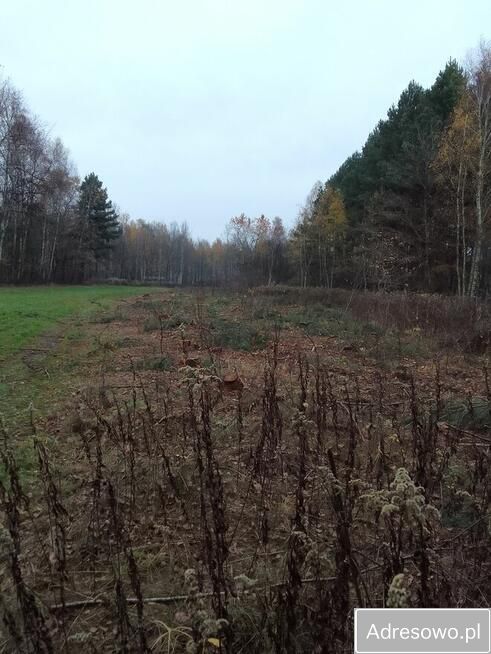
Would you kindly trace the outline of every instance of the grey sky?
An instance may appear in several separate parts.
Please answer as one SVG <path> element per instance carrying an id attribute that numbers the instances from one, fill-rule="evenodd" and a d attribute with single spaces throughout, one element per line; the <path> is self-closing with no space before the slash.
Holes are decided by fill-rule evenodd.
<path id="1" fill-rule="evenodd" d="M 194 236 L 212 238 L 221 234 L 228 219 L 237 214 L 280 216 L 291 226 L 308 191 L 317 179 L 324 180 L 357 148 L 411 79 L 429 86 L 450 55 L 460 60 L 491 27 L 491 0 L 350 0 L 332 2 L 313 0 L 134 0 L 0 0 L 0 61 L 4 73 L 22 90 L 30 107 L 68 147 L 81 175 L 94 170 L 108 187 L 111 198 L 134 218 L 187 221 Z"/>

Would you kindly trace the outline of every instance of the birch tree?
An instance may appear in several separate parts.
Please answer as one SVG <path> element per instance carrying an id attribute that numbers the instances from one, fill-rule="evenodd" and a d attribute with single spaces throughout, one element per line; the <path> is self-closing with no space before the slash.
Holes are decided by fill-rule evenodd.
<path id="1" fill-rule="evenodd" d="M 477 142 L 475 192 L 475 213 L 476 225 L 471 267 L 469 277 L 467 292 L 469 296 L 475 296 L 479 288 L 482 265 L 485 234 L 489 219 L 491 204 L 490 162 L 491 158 L 491 48 L 489 44 L 481 42 L 478 48 L 469 59 L 468 66 L 469 88 L 473 118 L 472 124 Z"/>

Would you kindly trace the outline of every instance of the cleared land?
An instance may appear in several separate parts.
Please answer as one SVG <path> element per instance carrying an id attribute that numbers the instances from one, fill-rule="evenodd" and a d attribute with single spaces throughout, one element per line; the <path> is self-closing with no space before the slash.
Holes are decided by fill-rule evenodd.
<path id="1" fill-rule="evenodd" d="M 1 444 L 5 488 L 1 508 L 10 520 L 2 535 L 6 555 L 0 590 L 11 619 L 4 636 L 4 651 L 11 649 L 17 624 L 35 651 L 62 651 L 67 642 L 71 651 L 244 652 L 349 652 L 353 606 L 488 606 L 491 600 L 489 526 L 491 421 L 486 319 L 475 326 L 449 320 L 454 308 L 442 300 L 288 289 L 265 289 L 248 293 L 164 290 L 123 300 L 109 311 L 64 324 L 54 348 L 35 364 L 18 355 L 29 389 L 37 386 L 33 435 L 29 426 L 31 412 L 16 412 Z"/>

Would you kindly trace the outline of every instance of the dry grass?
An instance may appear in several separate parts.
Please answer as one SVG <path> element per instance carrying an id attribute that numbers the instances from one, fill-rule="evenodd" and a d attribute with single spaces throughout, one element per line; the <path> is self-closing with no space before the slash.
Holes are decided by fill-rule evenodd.
<path id="1" fill-rule="evenodd" d="M 417 330 L 429 336 L 437 336 L 440 346 L 448 346 L 470 352 L 484 354 L 491 345 L 491 302 L 451 296 L 394 292 L 366 292 L 337 289 L 278 287 L 262 287 L 255 292 L 260 296 L 267 297 L 269 302 L 276 302 L 290 304 L 299 303 L 305 306 L 317 302 L 329 307 L 335 307 L 343 309 L 356 319 L 400 332 L 411 330 Z"/>
<path id="2" fill-rule="evenodd" d="M 24 489 L 11 438 L 4 432 L 0 450 L 7 477 L 1 487 L 0 581 L 4 651 L 181 652 L 347 652 L 352 650 L 352 609 L 356 606 L 488 606 L 491 598 L 489 552 L 490 447 L 489 383 L 483 359 L 455 354 L 437 359 L 399 357 L 395 367 L 380 366 L 376 339 L 324 317 L 323 322 L 339 331 L 320 335 L 289 319 L 299 308 L 282 301 L 274 315 L 259 316 L 250 298 L 169 292 L 159 304 L 142 299 L 125 308 L 126 321 L 91 326 L 96 352 L 87 367 L 92 379 L 68 406 L 69 420 L 58 414 L 38 423 L 31 438 L 39 469 L 37 485 Z M 214 326 L 241 321 L 269 335 L 264 349 L 239 350 L 215 343 Z M 480 423 L 458 422 L 450 418 L 449 409 L 467 400 L 469 413 L 479 397 Z M 150 317 L 174 315 L 187 315 L 187 323 L 146 330 Z M 233 370 L 244 385 L 229 389 L 222 379 Z M 155 359 L 167 361 L 164 367 L 141 364 Z"/>

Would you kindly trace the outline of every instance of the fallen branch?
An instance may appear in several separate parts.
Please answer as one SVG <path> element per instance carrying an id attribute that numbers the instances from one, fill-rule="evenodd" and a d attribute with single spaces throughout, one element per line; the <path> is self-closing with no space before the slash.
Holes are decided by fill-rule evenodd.
<path id="1" fill-rule="evenodd" d="M 450 424 L 446 422 L 443 422 L 439 424 L 445 428 L 453 430 L 460 434 L 468 436 L 474 439 L 477 439 L 487 444 L 491 444 L 491 439 L 478 433 L 463 429 Z M 489 426 L 487 425 L 484 427 L 489 428 Z"/>
<path id="2" fill-rule="evenodd" d="M 143 603 L 151 603 L 165 605 L 198 599 L 211 597 L 215 594 L 211 591 L 210 592 L 182 595 L 143 598 Z M 57 611 L 65 609 L 88 608 L 96 606 L 108 605 L 110 601 L 106 598 L 97 599 L 93 599 L 79 600 L 51 605 L 49 611 Z M 239 591 L 235 593 L 234 598 L 238 598 L 243 595 L 279 588 L 286 586 L 287 582 L 277 582 L 277 583 L 262 587 L 256 588 L 252 587 L 246 591 Z M 301 581 L 302 585 L 321 582 L 323 583 L 336 581 L 337 577 L 333 576 L 331 577 L 314 577 L 306 578 Z M 380 568 L 382 564 L 375 565 L 360 571 L 360 575 Z M 134 597 L 126 597 L 126 603 L 132 605 L 138 603 L 138 598 Z"/>

